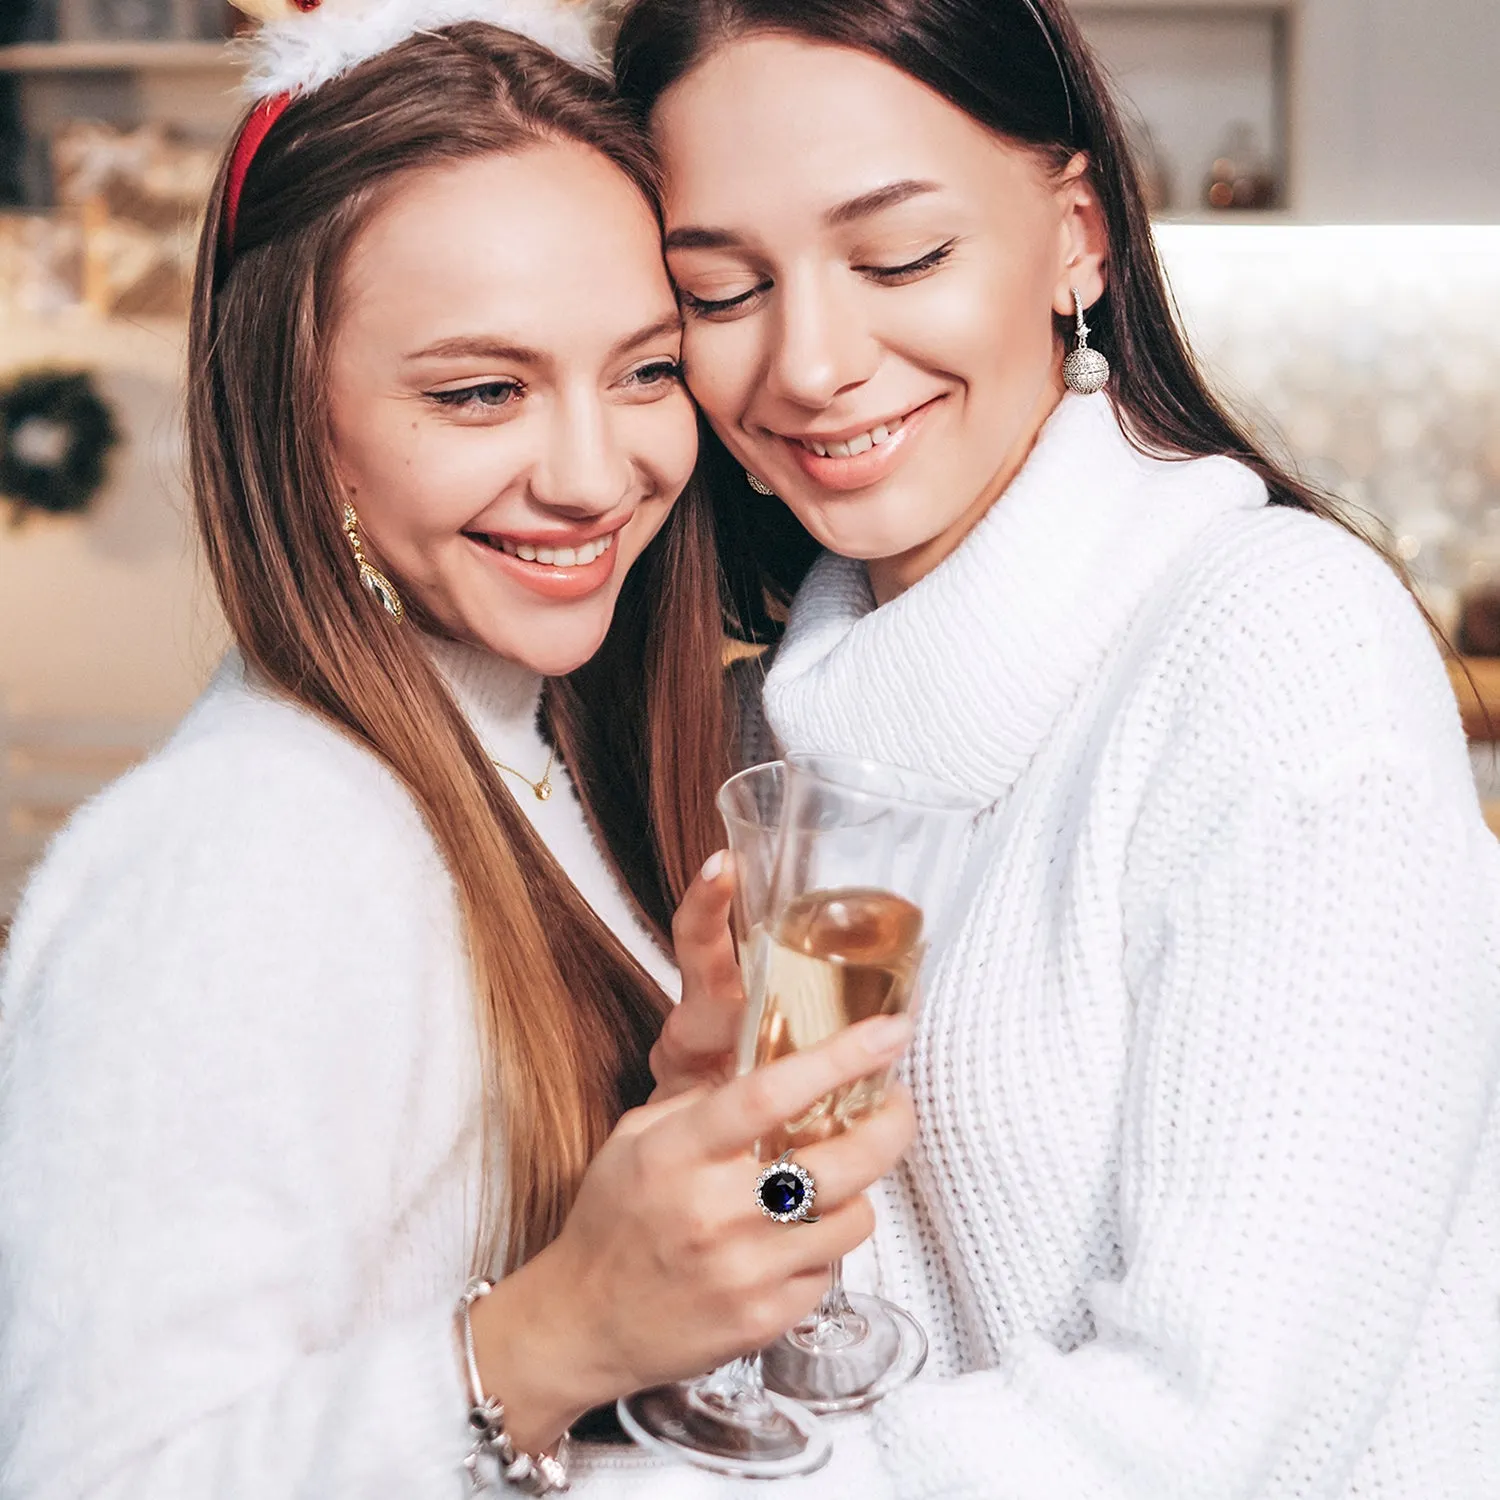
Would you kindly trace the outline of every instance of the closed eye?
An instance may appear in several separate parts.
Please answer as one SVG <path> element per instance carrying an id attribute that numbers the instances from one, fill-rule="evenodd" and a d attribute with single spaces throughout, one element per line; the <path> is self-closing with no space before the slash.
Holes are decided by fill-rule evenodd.
<path id="1" fill-rule="evenodd" d="M 897 266 L 859 266 L 856 270 L 882 284 L 900 284 L 915 279 L 939 266 L 949 259 L 957 244 L 957 240 L 951 240 L 912 262 Z"/>
<path id="2" fill-rule="evenodd" d="M 685 311 L 694 316 L 708 318 L 730 314 L 747 306 L 751 301 L 769 288 L 769 283 L 761 283 L 734 297 L 723 299 L 704 299 L 679 288 L 679 299 Z"/>

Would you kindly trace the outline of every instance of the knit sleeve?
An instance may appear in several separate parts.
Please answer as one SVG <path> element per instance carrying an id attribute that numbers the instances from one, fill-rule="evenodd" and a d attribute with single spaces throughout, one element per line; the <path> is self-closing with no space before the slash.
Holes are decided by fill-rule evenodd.
<path id="1" fill-rule="evenodd" d="M 376 1278 L 401 1259 L 405 1216 L 420 1217 L 425 1113 L 468 1099 L 468 1079 L 433 1077 L 434 1041 L 461 992 L 447 954 L 458 949 L 443 872 L 400 792 L 352 749 L 332 774 L 287 776 L 277 746 L 210 771 L 194 753 L 170 754 L 88 808 L 48 861 L 21 911 L 0 997 L 0 1490 L 4 1500 L 455 1500 L 464 1493 L 465 1407 L 451 1324 L 459 1283 L 372 1316 Z"/>
<path id="2" fill-rule="evenodd" d="M 1428 766 L 1375 754 L 1264 780 L 1229 811 L 1201 859 L 1174 875 L 1132 982 L 1136 1028 L 1122 1114 L 1120 1216 L 1123 1275 L 1089 1289 L 1096 1338 L 1067 1353 L 1031 1333 L 1015 1339 L 997 1369 L 913 1386 L 884 1403 L 879 1436 L 904 1500 L 1216 1500 L 1342 1497 L 1417 1338 L 1424 1310 L 1476 1271 L 1452 1236 L 1484 1136 L 1496 1065 L 1496 851 L 1455 789 L 1438 785 Z"/>

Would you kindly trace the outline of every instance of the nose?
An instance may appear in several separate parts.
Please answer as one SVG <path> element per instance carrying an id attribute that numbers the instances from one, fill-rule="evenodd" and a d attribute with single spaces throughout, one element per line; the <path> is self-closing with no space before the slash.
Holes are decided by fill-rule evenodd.
<path id="1" fill-rule="evenodd" d="M 841 295 L 837 280 L 794 275 L 783 278 L 771 323 L 773 332 L 765 380 L 768 394 L 799 407 L 818 409 L 828 406 L 837 396 L 869 379 L 879 363 L 879 347 L 855 297 Z"/>
<path id="2" fill-rule="evenodd" d="M 596 390 L 561 392 L 547 434 L 544 451 L 531 476 L 531 493 L 538 504 L 576 521 L 599 517 L 619 507 L 627 499 L 633 483 L 633 465 L 615 430 L 609 409 Z"/>

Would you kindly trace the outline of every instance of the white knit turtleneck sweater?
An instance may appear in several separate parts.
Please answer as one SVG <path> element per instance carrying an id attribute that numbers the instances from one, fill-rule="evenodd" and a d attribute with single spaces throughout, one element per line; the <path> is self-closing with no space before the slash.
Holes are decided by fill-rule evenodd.
<path id="1" fill-rule="evenodd" d="M 875 610 L 863 565 L 825 557 L 804 586 L 765 690 L 769 723 L 786 748 L 861 754 L 924 770 L 979 792 L 993 807 L 981 883 L 927 998 L 909 1068 L 921 1132 L 877 1240 L 885 1290 L 919 1314 L 934 1340 L 928 1375 L 881 1406 L 874 1428 L 900 1500 L 1439 1500 L 1500 1497 L 1500 1143 L 1495 1114 L 1500 1035 L 1500 849 L 1480 821 L 1456 711 L 1437 653 L 1404 590 L 1376 555 L 1324 521 L 1268 506 L 1260 480 L 1227 459 L 1168 464 L 1134 452 L 1103 397 L 1064 400 L 1020 477 L 953 556 L 894 602 Z"/>

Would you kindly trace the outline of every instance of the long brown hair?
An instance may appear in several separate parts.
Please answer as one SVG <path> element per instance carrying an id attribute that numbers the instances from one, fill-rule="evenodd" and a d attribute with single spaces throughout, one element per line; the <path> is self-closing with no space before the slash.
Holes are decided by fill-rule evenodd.
<path id="1" fill-rule="evenodd" d="M 1134 444 L 1166 457 L 1233 455 L 1266 481 L 1272 503 L 1324 515 L 1367 541 L 1373 540 L 1339 506 L 1275 459 L 1212 393 L 1183 336 L 1159 261 L 1142 188 L 1120 115 L 1093 55 L 1062 0 L 633 0 L 617 35 L 615 62 L 618 88 L 644 125 L 663 94 L 720 45 L 751 33 L 780 33 L 865 52 L 918 80 L 995 134 L 1036 151 L 1057 170 L 1083 152 L 1102 208 L 1108 243 L 1108 287 L 1088 317 L 1113 372 L 1107 390 Z M 734 615 L 746 639 L 774 640 L 784 607 L 819 551 L 787 507 L 750 492 L 743 472 L 716 440 L 706 445 L 701 463 L 716 497 L 721 550 Z"/>
<path id="2" fill-rule="evenodd" d="M 471 956 L 485 1093 L 486 1193 L 475 1266 L 518 1265 L 556 1236 L 587 1164 L 622 1112 L 650 1088 L 646 1058 L 666 1008 L 664 996 L 570 884 L 505 789 L 412 628 L 391 622 L 362 588 L 340 525 L 344 497 L 336 474 L 323 375 L 337 318 L 341 267 L 363 226 L 400 176 L 427 167 L 566 138 L 596 149 L 656 201 L 650 152 L 603 82 L 514 34 L 473 22 L 414 37 L 288 106 L 256 154 L 242 192 L 232 255 L 219 244 L 229 169 L 220 175 L 200 253 L 191 326 L 188 422 L 196 512 L 221 603 L 244 658 L 279 690 L 352 736 L 389 766 L 414 797 L 452 876 Z M 546 689 L 543 719 L 574 777 L 587 814 L 652 928 L 663 937 L 676 901 L 717 841 L 712 796 L 728 760 L 721 707 L 720 632 L 711 520 L 696 488 L 689 490 L 629 578 L 599 660 Z M 503 1165 L 503 1196 L 488 1187 Z"/>

